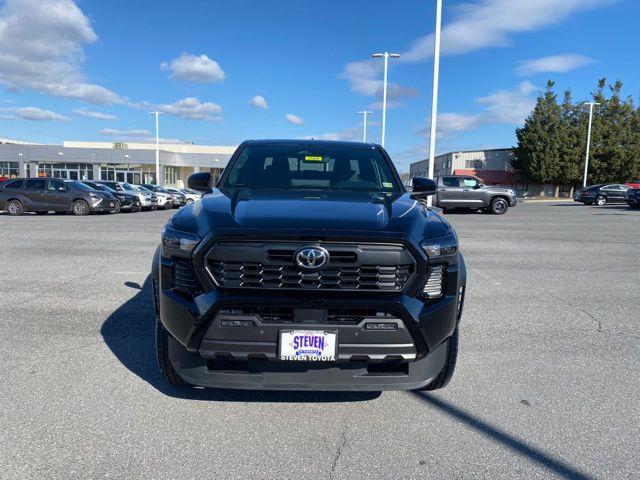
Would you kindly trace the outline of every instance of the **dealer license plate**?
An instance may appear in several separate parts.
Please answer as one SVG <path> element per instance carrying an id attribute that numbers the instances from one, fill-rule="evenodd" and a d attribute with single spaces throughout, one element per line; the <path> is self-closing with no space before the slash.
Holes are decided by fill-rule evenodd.
<path id="1" fill-rule="evenodd" d="M 287 330 L 280 332 L 279 353 L 280 360 L 293 361 L 336 361 L 337 332 L 317 330 Z"/>

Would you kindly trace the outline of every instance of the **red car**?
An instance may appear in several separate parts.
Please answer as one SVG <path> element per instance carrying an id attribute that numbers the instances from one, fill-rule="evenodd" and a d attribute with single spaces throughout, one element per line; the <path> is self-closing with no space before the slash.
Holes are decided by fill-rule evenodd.
<path id="1" fill-rule="evenodd" d="M 625 185 L 627 185 L 633 188 L 640 188 L 640 179 L 638 179 L 636 180 L 631 182 L 627 182 Z"/>

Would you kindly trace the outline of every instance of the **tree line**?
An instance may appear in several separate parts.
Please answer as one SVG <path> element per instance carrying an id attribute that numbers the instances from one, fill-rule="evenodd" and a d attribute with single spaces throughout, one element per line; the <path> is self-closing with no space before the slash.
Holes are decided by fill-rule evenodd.
<path id="1" fill-rule="evenodd" d="M 565 91 L 562 102 L 558 101 L 553 81 L 549 81 L 545 91 L 538 96 L 535 108 L 525 121 L 523 127 L 516 129 L 517 144 L 513 166 L 524 180 L 534 183 L 556 185 L 556 196 L 560 185 L 581 185 L 583 179 L 589 108 L 584 102 L 575 103 L 570 90 Z M 591 136 L 588 176 L 588 184 L 605 183 L 621 183 L 640 178 L 640 108 L 636 107 L 632 98 L 622 96 L 623 83 L 619 80 L 609 86 L 604 78 L 599 80 L 597 88 L 591 95 L 593 101 L 601 104 L 594 107 Z"/>

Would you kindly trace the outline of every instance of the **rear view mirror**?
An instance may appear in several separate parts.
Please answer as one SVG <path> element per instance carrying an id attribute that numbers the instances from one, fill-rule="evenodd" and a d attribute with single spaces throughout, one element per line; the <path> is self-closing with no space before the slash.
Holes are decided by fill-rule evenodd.
<path id="1" fill-rule="evenodd" d="M 424 197 L 429 196 L 435 194 L 436 190 L 436 185 L 434 180 L 428 178 L 422 177 L 414 177 L 412 180 L 412 196 L 420 197 Z"/>
<path id="2" fill-rule="evenodd" d="M 195 173 L 189 176 L 188 181 L 188 187 L 203 193 L 212 193 L 212 177 L 211 173 L 207 172 L 201 172 L 199 173 Z"/>

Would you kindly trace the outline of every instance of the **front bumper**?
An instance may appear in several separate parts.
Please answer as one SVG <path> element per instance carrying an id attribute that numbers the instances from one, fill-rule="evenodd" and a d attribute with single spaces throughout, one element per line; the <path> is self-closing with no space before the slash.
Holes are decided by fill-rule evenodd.
<path id="1" fill-rule="evenodd" d="M 173 366 L 183 379 L 196 386 L 249 389 L 334 390 L 364 391 L 417 389 L 428 385 L 440 372 L 445 365 L 447 344 L 461 317 L 466 279 L 466 270 L 463 258 L 447 272 L 444 297 L 429 304 L 407 294 L 381 294 L 360 292 L 317 295 L 286 293 L 243 292 L 235 293 L 212 290 L 190 298 L 172 289 L 173 261 L 157 254 L 154 266 L 154 289 L 159 319 L 171 336 L 169 354 Z M 338 335 L 338 350 L 336 362 L 302 363 L 281 361 L 277 358 L 279 331 L 292 328 L 335 330 Z M 390 331 L 372 331 L 366 329 L 366 323 L 374 320 L 368 319 L 354 325 L 331 324 L 304 320 L 320 310 L 341 309 L 346 310 L 363 308 L 385 313 L 398 321 L 398 329 Z M 223 327 L 221 310 L 247 306 L 276 308 L 285 307 L 294 308 L 300 320 L 263 322 L 253 316 L 254 325 L 249 327 Z"/>
<path id="2" fill-rule="evenodd" d="M 511 207 L 515 207 L 517 205 L 518 201 L 517 197 L 515 196 L 514 196 L 509 199 L 509 206 Z"/>
<path id="3" fill-rule="evenodd" d="M 116 208 L 116 204 L 117 200 L 115 199 L 93 199 L 90 203 L 90 211 L 95 212 L 107 212 L 112 211 Z"/>

